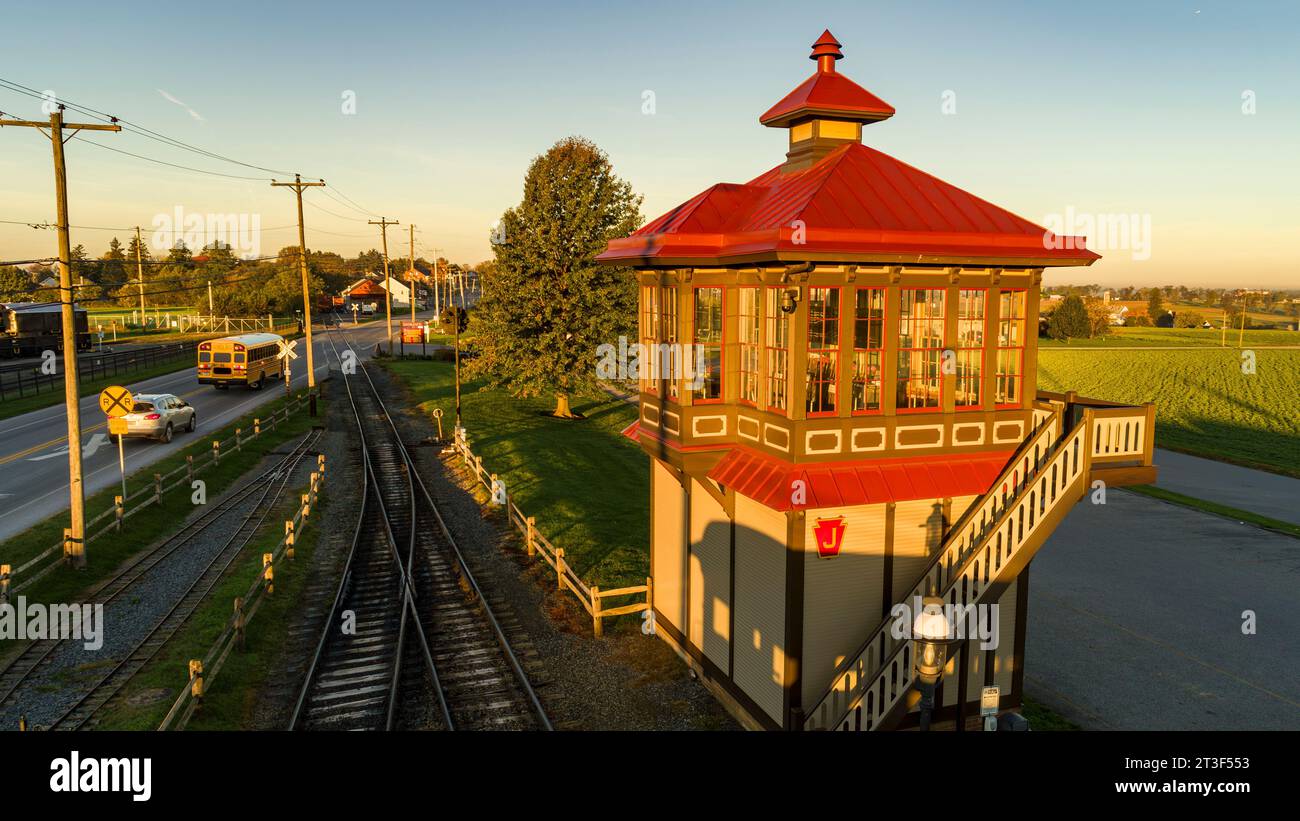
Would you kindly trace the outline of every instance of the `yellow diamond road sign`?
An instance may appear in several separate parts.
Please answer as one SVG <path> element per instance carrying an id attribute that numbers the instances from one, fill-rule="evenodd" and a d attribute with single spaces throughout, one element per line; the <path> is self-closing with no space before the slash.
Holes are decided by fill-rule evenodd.
<path id="1" fill-rule="evenodd" d="M 132 393 L 127 389 L 120 386 L 110 386 L 101 392 L 99 398 L 99 405 L 101 409 L 108 417 L 112 418 L 124 416 L 132 410 L 133 404 Z"/>

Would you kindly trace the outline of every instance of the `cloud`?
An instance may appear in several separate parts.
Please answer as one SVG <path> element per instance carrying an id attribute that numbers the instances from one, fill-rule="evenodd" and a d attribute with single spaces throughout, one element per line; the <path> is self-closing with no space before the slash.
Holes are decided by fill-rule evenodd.
<path id="1" fill-rule="evenodd" d="M 200 122 L 204 122 L 205 118 L 192 108 L 163 89 L 157 89 L 161 96 L 168 101 L 185 109 L 193 120 Z"/>

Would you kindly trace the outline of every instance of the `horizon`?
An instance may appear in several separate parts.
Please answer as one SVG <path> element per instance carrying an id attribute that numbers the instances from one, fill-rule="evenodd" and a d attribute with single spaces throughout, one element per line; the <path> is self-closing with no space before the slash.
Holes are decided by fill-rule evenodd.
<path id="1" fill-rule="evenodd" d="M 1294 221 L 1300 162 L 1291 149 L 1300 111 L 1286 89 L 1300 62 L 1283 41 L 1300 12 L 1286 4 L 1158 3 L 1140 8 L 1105 1 L 1086 22 L 1105 37 L 1062 36 L 1063 25 L 1078 22 L 1035 4 L 1001 2 L 991 11 L 942 2 L 900 7 L 839 3 L 814 11 L 690 7 L 692 26 L 678 26 L 675 13 L 569 4 L 571 27 L 556 29 L 552 11 L 509 4 L 510 26 L 498 27 L 503 7 L 420 6 L 403 10 L 401 31 L 388 20 L 352 19 L 337 2 L 316 4 L 311 19 L 293 20 L 294 9 L 256 7 L 260 27 L 237 30 L 244 43 L 239 61 L 227 60 L 228 27 L 213 24 L 197 3 L 155 18 L 127 20 L 98 5 L 75 2 L 58 9 L 19 3 L 32 28 L 54 28 L 70 12 L 86 24 L 64 33 L 64 62 L 48 64 L 48 44 L 28 38 L 13 45 L 5 78 L 246 163 L 324 178 L 331 187 L 305 195 L 308 247 L 350 256 L 382 246 L 368 220 L 382 215 L 402 223 L 390 240 L 390 256 L 406 256 L 406 225 L 417 224 L 417 255 L 475 265 L 492 257 L 488 231 L 504 210 L 517 205 L 527 164 L 565 135 L 584 134 L 609 154 L 614 170 L 646 198 L 641 213 L 646 222 L 718 182 L 744 183 L 783 161 L 785 134 L 759 125 L 757 116 L 812 73 L 807 48 L 826 27 L 845 45 L 840 71 L 897 108 L 896 117 L 864 129 L 862 141 L 1044 227 L 1094 226 L 1087 243 L 1103 257 L 1090 268 L 1045 270 L 1044 285 L 1298 288 L 1300 253 L 1285 239 Z M 164 166 L 113 150 L 240 177 L 258 173 L 127 133 L 80 135 L 67 144 L 72 224 L 119 230 L 72 229 L 72 240 L 96 258 L 131 225 L 149 226 L 171 211 L 260 216 L 263 255 L 295 243 L 293 199 L 259 178 L 232 180 Z M 0 226 L 0 260 L 34 259 L 55 254 L 55 235 L 26 225 L 54 219 L 48 144 L 19 129 L 0 129 L 3 205 Z M 1049 43 L 1051 58 L 1010 48 L 999 20 L 1015 14 L 1021 36 Z M 0 88 L 0 109 L 12 117 L 42 119 L 41 101 Z M 301 38 L 324 38 L 333 49 L 284 49 L 280 32 L 291 20 Z M 915 42 L 945 44 L 916 60 Z M 408 38 L 402 32 L 443 32 L 451 26 L 458 34 Z M 150 42 L 148 51 L 121 47 L 132 37 Z M 379 43 L 340 58 L 347 44 Z M 1210 164 L 1207 156 L 1245 158 Z"/>

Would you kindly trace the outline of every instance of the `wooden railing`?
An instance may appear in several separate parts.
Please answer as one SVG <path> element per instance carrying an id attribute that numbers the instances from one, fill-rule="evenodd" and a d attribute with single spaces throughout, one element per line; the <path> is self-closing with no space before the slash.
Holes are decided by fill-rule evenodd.
<path id="1" fill-rule="evenodd" d="M 539 556 L 555 571 L 557 589 L 570 591 L 592 618 L 593 632 L 597 637 L 603 634 L 603 619 L 623 615 L 649 611 L 653 598 L 653 581 L 648 577 L 645 584 L 602 590 L 598 586 L 585 584 L 566 561 L 563 548 L 556 547 L 538 530 L 534 517 L 527 516 L 518 508 L 497 476 L 484 468 L 481 458 L 473 454 L 462 428 L 454 434 L 454 447 L 462 457 L 465 465 L 486 488 L 491 500 L 499 498 L 499 502 L 489 502 L 504 507 L 508 520 L 524 536 L 525 550 L 530 558 Z M 611 607 L 604 606 L 604 599 L 642 595 L 642 600 Z"/>
<path id="2" fill-rule="evenodd" d="M 1038 464 L 1011 500 L 989 524 L 973 550 L 952 563 L 940 560 L 927 574 L 926 584 L 935 582 L 929 590 L 958 608 L 980 603 L 986 591 L 1004 589 L 998 577 L 1010 566 L 1022 567 L 1026 557 L 1020 554 L 1026 549 L 1034 549 L 1041 543 L 1039 530 L 1061 506 L 1075 504 L 1086 487 L 1092 410 L 1087 410 L 1084 418 L 1066 437 L 1052 445 L 1050 457 Z M 899 640 L 887 654 L 881 646 L 881 662 L 870 675 L 861 676 L 854 671 L 851 679 L 825 699 L 807 716 L 806 729 L 874 730 L 907 693 L 915 677 L 911 641 Z"/>
<path id="3" fill-rule="evenodd" d="M 318 456 L 317 469 L 310 474 L 307 493 L 302 494 L 300 504 L 292 518 L 285 521 L 285 532 L 277 544 L 263 555 L 262 567 L 243 596 L 236 597 L 233 602 L 233 611 L 224 628 L 202 659 L 190 659 L 187 666 L 188 680 L 157 729 L 161 731 L 184 729 L 201 703 L 233 649 L 243 650 L 246 630 L 264 600 L 273 593 L 275 568 L 281 566 L 281 559 L 289 558 L 291 567 L 295 547 L 306 527 L 311 510 L 316 506 L 325 478 L 325 458 L 322 453 Z"/>
<path id="4" fill-rule="evenodd" d="M 266 418 L 254 418 L 251 436 L 238 427 L 229 438 L 213 440 L 211 449 L 200 454 L 198 458 L 188 455 L 184 464 L 164 474 L 155 473 L 152 485 L 145 485 L 126 497 L 114 496 L 114 505 L 85 522 L 85 545 L 109 533 L 122 531 L 131 517 L 152 505 L 161 503 L 163 495 L 182 487 L 189 493 L 194 477 L 208 468 L 219 464 L 223 451 L 237 450 L 266 433 L 274 430 L 278 422 L 287 421 L 292 413 L 301 410 L 307 401 L 305 396 L 299 394 L 271 412 Z M 65 529 L 63 538 L 11 571 L 8 565 L 0 565 L 0 602 L 25 589 L 67 561 L 71 553 L 70 529 Z M 104 526 L 96 532 L 91 528 L 105 522 Z"/>

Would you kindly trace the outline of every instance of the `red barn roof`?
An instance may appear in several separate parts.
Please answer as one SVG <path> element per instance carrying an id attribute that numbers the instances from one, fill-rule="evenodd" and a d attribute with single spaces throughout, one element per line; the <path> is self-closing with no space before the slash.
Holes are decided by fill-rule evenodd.
<path id="1" fill-rule="evenodd" d="M 1087 249 L 1082 238 L 1055 236 L 1038 225 L 873 148 L 849 139 L 806 168 L 783 163 L 745 184 L 719 183 L 623 238 L 612 240 L 598 259 L 608 263 L 640 265 L 697 265 L 775 261 L 828 261 L 944 264 L 972 260 L 1041 265 L 1087 265 L 1101 257 Z M 814 47 L 813 57 L 819 61 L 819 71 L 762 117 L 764 124 L 774 125 L 821 116 L 866 123 L 893 115 L 892 108 L 832 69 L 840 48 L 828 31 Z"/>

